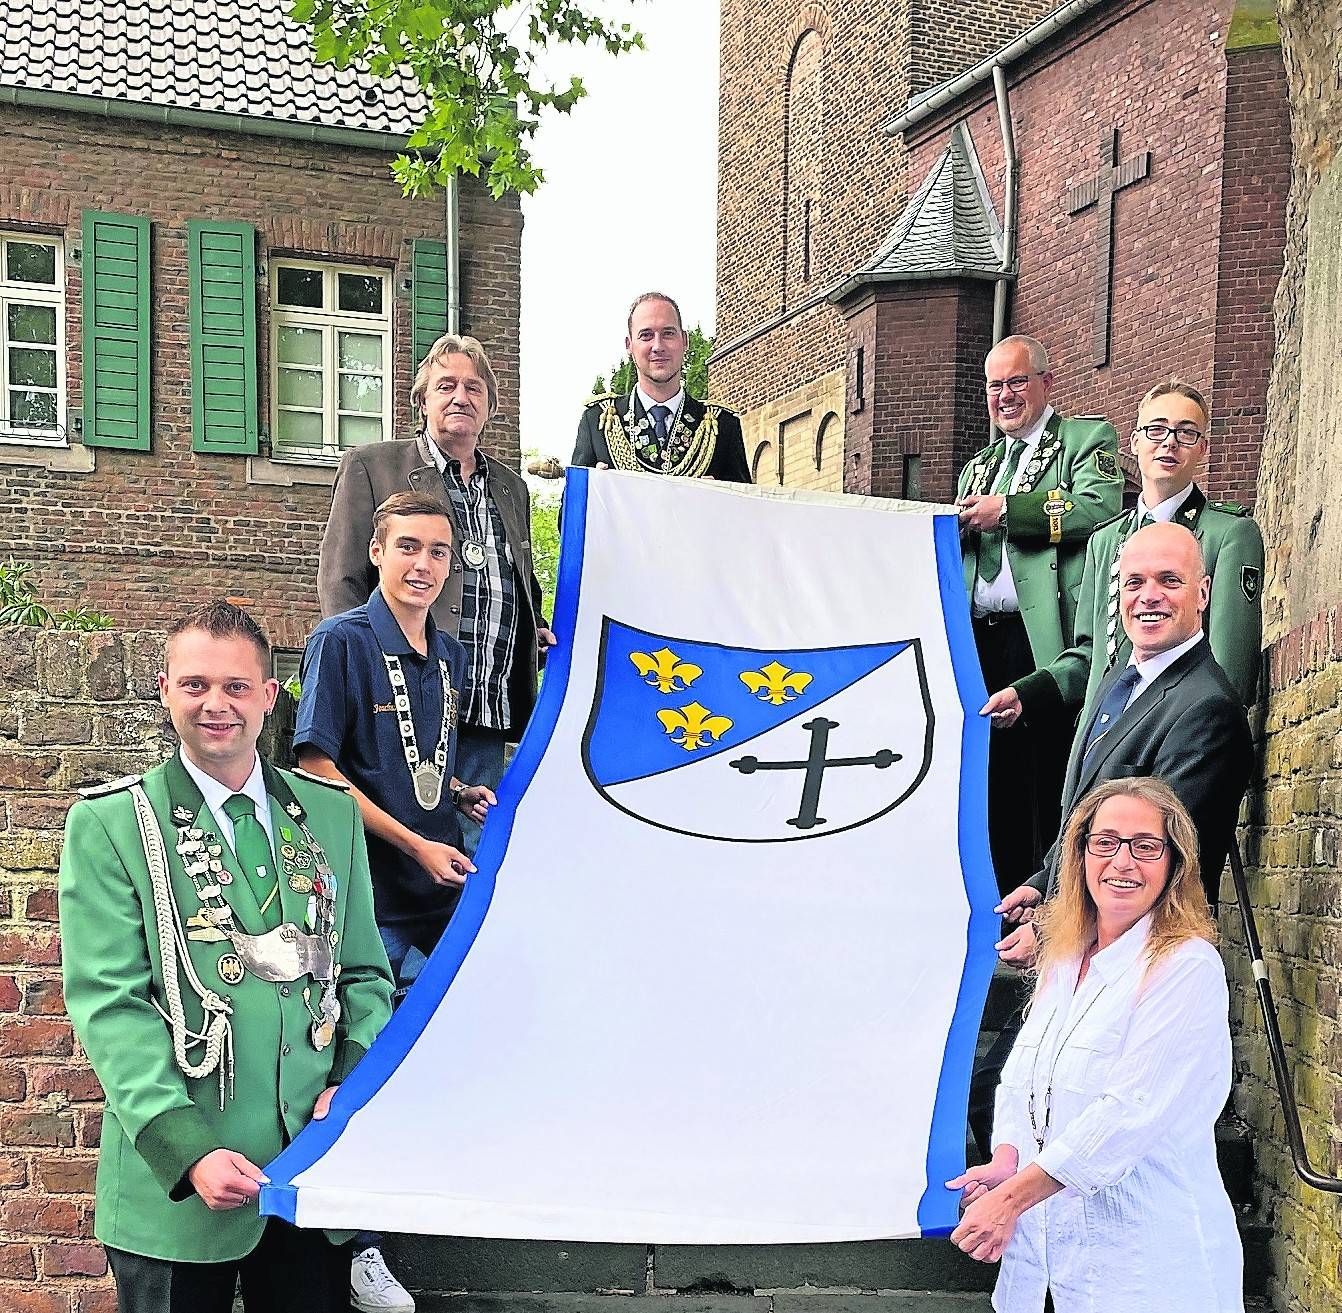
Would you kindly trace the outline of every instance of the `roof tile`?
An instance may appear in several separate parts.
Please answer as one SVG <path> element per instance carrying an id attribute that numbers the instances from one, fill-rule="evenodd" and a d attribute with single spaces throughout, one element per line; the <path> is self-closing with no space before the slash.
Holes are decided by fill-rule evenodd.
<path id="1" fill-rule="evenodd" d="M 427 98 L 407 69 L 383 80 L 356 66 L 341 70 L 314 60 L 310 31 L 287 17 L 287 0 L 69 0 L 7 0 L 0 8 L 0 85 L 309 124 L 409 135 L 427 113 Z"/>

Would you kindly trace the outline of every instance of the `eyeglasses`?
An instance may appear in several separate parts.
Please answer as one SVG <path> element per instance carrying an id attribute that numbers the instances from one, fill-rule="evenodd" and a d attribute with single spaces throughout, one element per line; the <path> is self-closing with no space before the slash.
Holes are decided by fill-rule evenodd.
<path id="1" fill-rule="evenodd" d="M 1167 847 L 1167 841 L 1149 836 L 1124 837 L 1100 833 L 1088 833 L 1086 837 L 1086 851 L 1095 857 L 1110 858 L 1115 857 L 1122 846 L 1126 844 L 1134 860 L 1141 862 L 1150 862 L 1158 860 L 1163 856 Z"/>
<path id="2" fill-rule="evenodd" d="M 1004 380 L 987 380 L 986 389 L 991 395 L 997 395 L 1007 390 L 1016 394 L 1022 392 L 1032 378 L 1041 376 L 1045 371 L 1036 371 L 1029 374 L 1014 376 Z"/>
<path id="3" fill-rule="evenodd" d="M 1151 443 L 1156 446 L 1163 444 L 1167 438 L 1173 436 L 1178 446 L 1191 448 L 1195 446 L 1203 439 L 1203 432 L 1192 427 L 1172 428 L 1166 424 L 1155 423 L 1137 427 L 1134 432 L 1142 435 Z"/>

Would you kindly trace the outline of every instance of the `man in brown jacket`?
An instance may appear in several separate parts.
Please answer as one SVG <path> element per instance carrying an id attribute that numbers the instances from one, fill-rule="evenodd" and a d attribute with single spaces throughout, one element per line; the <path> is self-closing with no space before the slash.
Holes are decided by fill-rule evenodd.
<path id="1" fill-rule="evenodd" d="M 484 349 L 476 339 L 448 334 L 436 340 L 420 366 L 411 389 L 411 400 L 425 421 L 419 436 L 352 448 L 344 454 L 336 477 L 330 514 L 319 551 L 318 594 L 323 618 L 366 604 L 379 581 L 368 556 L 374 509 L 392 493 L 411 490 L 436 496 L 453 523 L 453 565 L 441 594 L 430 610 L 437 628 L 460 639 L 468 654 L 467 682 L 462 697 L 457 765 L 472 781 L 495 789 L 503 773 L 505 743 L 519 739 L 536 699 L 539 654 L 556 641 L 541 610 L 541 593 L 532 565 L 529 493 L 522 477 L 479 447 L 480 434 L 498 408 L 497 379 Z M 467 851 L 474 851 L 478 830 L 465 836 Z"/>

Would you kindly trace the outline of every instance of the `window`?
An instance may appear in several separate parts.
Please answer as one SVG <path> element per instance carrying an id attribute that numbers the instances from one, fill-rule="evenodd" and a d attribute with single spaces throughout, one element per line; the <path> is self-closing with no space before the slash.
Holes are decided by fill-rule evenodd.
<path id="1" fill-rule="evenodd" d="M 377 269 L 273 261 L 271 312 L 273 425 L 272 454 L 278 458 L 334 460 L 348 447 L 384 440 L 390 433 L 391 300 L 389 273 Z"/>
<path id="2" fill-rule="evenodd" d="M 902 497 L 906 500 L 919 501 L 923 500 L 921 470 L 921 456 L 917 454 L 908 454 L 902 458 Z"/>
<path id="3" fill-rule="evenodd" d="M 64 286 L 62 243 L 57 239 L 23 233 L 0 233 L 0 439 L 25 442 L 64 443 L 65 439 Z"/>

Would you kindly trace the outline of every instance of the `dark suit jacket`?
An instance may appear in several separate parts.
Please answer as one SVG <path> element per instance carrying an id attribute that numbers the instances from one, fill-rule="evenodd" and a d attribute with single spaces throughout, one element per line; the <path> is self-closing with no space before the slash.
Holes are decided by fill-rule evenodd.
<path id="1" fill-rule="evenodd" d="M 411 490 L 436 497 L 454 525 L 454 543 L 464 536 L 440 474 L 429 454 L 425 436 L 413 439 L 401 439 L 351 448 L 342 458 L 334 484 L 331 508 L 319 551 L 318 588 L 320 610 L 325 619 L 366 603 L 379 580 L 367 553 L 375 508 L 393 493 Z M 519 629 L 514 666 L 509 676 L 510 736 L 517 738 L 524 727 L 536 700 L 538 660 L 537 627 L 548 625 L 542 614 L 541 591 L 532 566 L 529 492 L 521 476 L 482 451 L 477 454 L 485 460 L 489 487 L 502 518 L 512 558 L 519 611 Z M 431 612 L 438 629 L 456 637 L 460 624 L 463 565 L 454 551 L 453 569 Z"/>
<path id="2" fill-rule="evenodd" d="M 714 455 L 705 475 L 719 480 L 746 483 L 753 482 L 746 458 L 739 416 L 729 410 L 720 409 Z M 600 428 L 599 422 L 604 399 L 595 399 L 586 406 L 581 417 L 571 465 L 593 467 L 600 462 L 615 467 L 607 441 Z M 686 423 L 695 426 L 702 420 L 706 404 L 686 394 L 682 413 Z M 628 392 L 615 400 L 621 416 L 627 413 L 629 397 Z M 639 419 L 645 418 L 643 408 L 635 392 L 634 399 L 635 416 Z"/>
<path id="3" fill-rule="evenodd" d="M 1081 751 L 1100 702 L 1123 669 L 1117 666 L 1104 677 L 1078 725 L 1069 761 L 1062 802 L 1063 827 L 1077 803 L 1101 781 L 1152 775 L 1166 781 L 1187 808 L 1198 832 L 1203 882 L 1210 902 L 1215 906 L 1222 872 L 1252 768 L 1252 743 L 1244 707 L 1204 640 L 1166 669 L 1087 754 Z M 1051 897 L 1056 888 L 1059 842 L 1055 842 L 1045 859 L 1044 867 L 1028 884 Z"/>

